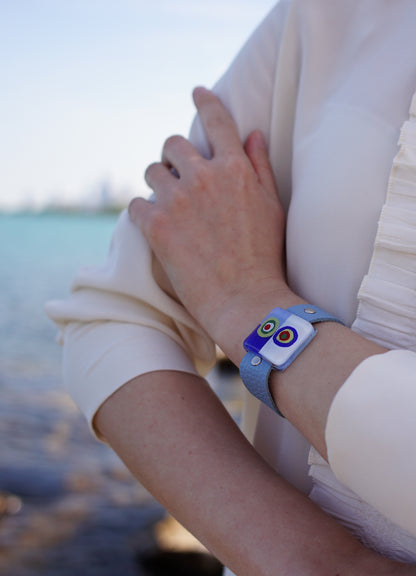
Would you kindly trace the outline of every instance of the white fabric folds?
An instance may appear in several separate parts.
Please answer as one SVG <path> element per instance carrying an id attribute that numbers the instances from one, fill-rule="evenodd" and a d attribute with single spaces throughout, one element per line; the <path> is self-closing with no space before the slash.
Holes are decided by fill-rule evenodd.
<path id="1" fill-rule="evenodd" d="M 412 100 L 409 119 L 403 126 L 400 138 L 400 149 L 393 163 L 386 202 L 379 223 L 374 252 L 369 271 L 362 283 L 359 293 L 359 310 L 352 328 L 358 333 L 386 347 L 396 349 L 384 354 L 369 358 L 356 369 L 337 394 L 330 410 L 326 432 L 329 462 L 337 478 L 352 489 L 360 497 L 401 527 L 416 536 L 416 454 L 408 449 L 416 436 L 416 354 L 416 218 L 416 95 Z"/>
<path id="2" fill-rule="evenodd" d="M 402 127 L 399 143 L 400 149 L 393 163 L 386 202 L 380 218 L 373 256 L 368 274 L 364 278 L 359 293 L 359 306 L 356 319 L 352 328 L 360 334 L 389 348 L 404 348 L 416 351 L 416 164 L 416 93 L 410 106 L 410 118 Z"/>
<path id="3" fill-rule="evenodd" d="M 314 486 L 309 497 L 325 511 L 330 514 L 342 524 L 365 545 L 385 555 L 405 563 L 414 563 L 416 556 L 416 538 L 411 534 L 387 518 L 371 505 L 338 481 L 328 464 L 315 450 L 311 450 L 309 461 L 311 474 L 314 478 Z"/>

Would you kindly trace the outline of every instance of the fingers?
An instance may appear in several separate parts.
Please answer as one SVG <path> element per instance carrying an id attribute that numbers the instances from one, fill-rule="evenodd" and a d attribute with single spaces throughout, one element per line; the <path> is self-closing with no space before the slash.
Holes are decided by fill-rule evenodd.
<path id="1" fill-rule="evenodd" d="M 165 236 L 169 228 L 169 218 L 166 212 L 160 207 L 158 202 L 154 203 L 143 198 L 139 197 L 134 199 L 129 203 L 128 211 L 130 220 L 139 228 L 151 247 L 157 255 L 161 248 L 164 250 L 169 249 Z"/>
<path id="2" fill-rule="evenodd" d="M 259 130 L 254 130 L 247 138 L 244 148 L 247 155 L 256 173 L 260 183 L 270 196 L 276 197 L 277 191 L 274 175 L 270 163 L 266 144 L 263 135 Z"/>
<path id="3" fill-rule="evenodd" d="M 166 165 L 169 168 L 174 168 L 180 177 L 184 175 L 189 167 L 189 166 L 202 159 L 201 155 L 197 151 L 188 140 L 181 136 L 172 136 L 167 139 L 164 145 L 162 153 L 162 163 Z"/>
<path id="4" fill-rule="evenodd" d="M 157 199 L 162 200 L 175 185 L 177 181 L 177 177 L 171 169 L 170 166 L 157 162 L 148 166 L 145 173 L 145 180 L 148 185 L 154 192 Z"/>
<path id="5" fill-rule="evenodd" d="M 147 224 L 150 220 L 149 216 L 151 213 L 153 206 L 153 202 L 145 200 L 144 198 L 138 197 L 132 200 L 129 205 L 128 210 L 130 220 L 139 227 L 142 231 L 145 237 L 148 237 Z"/>
<path id="6" fill-rule="evenodd" d="M 205 130 L 210 145 L 214 156 L 229 153 L 234 150 L 242 150 L 242 144 L 234 121 L 217 96 L 210 91 L 201 87 L 197 87 L 193 93 L 194 102 Z"/>

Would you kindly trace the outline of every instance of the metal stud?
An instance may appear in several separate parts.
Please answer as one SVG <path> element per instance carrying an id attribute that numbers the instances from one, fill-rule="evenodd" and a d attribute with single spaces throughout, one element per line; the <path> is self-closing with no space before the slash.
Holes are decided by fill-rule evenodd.
<path id="1" fill-rule="evenodd" d="M 316 312 L 316 310 L 311 308 L 305 308 L 304 311 L 305 313 L 310 314 L 315 314 Z"/>
<path id="2" fill-rule="evenodd" d="M 262 360 L 262 358 L 258 356 L 254 356 L 251 360 L 251 365 L 253 366 L 257 366 L 261 364 Z"/>

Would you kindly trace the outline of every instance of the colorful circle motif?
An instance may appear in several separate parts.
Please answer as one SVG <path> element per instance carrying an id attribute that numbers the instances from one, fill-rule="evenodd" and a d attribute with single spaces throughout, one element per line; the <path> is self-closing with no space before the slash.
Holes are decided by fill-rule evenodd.
<path id="1" fill-rule="evenodd" d="M 279 321 L 275 318 L 269 318 L 263 322 L 259 327 L 257 331 L 257 333 L 260 337 L 265 338 L 269 338 L 275 333 L 279 326 Z"/>
<path id="2" fill-rule="evenodd" d="M 286 326 L 276 333 L 274 337 L 274 342 L 279 346 L 284 347 L 288 347 L 292 345 L 296 342 L 298 338 L 298 334 L 295 328 Z"/>

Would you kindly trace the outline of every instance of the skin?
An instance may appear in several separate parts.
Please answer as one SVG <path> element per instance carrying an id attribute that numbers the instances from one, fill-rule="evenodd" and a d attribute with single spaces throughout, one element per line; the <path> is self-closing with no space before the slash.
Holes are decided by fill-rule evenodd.
<path id="1" fill-rule="evenodd" d="M 171 514 L 189 530 L 223 563 L 239 576 L 350 576 L 415 575 L 416 569 L 380 557 L 360 544 L 333 519 L 328 516 L 306 497 L 283 480 L 264 462 L 242 434 L 206 382 L 195 376 L 178 372 L 153 372 L 130 381 L 104 403 L 97 415 L 95 426 L 139 480 Z"/>
<path id="2" fill-rule="evenodd" d="M 96 417 L 95 426 L 138 478 L 172 514 L 189 529 L 225 564 L 239 576 L 348 576 L 416 574 L 415 568 L 390 561 L 361 546 L 347 531 L 281 478 L 260 457 L 237 428 L 206 382 L 199 377 L 178 372 L 153 372 L 130 381 L 103 404 Z M 303 301 L 287 287 L 284 269 L 284 219 L 262 137 L 257 131 L 251 134 L 243 148 L 233 122 L 215 96 L 203 89 L 197 89 L 193 97 L 212 148 L 213 158 L 205 161 L 183 137 L 172 137 L 165 144 L 162 161 L 149 167 L 145 177 L 157 196 L 154 204 L 138 198 L 130 204 L 130 217 L 140 226 L 161 264 L 158 277 L 166 289 L 181 301 L 236 364 L 242 360 L 242 340 L 274 306 L 286 307 Z M 365 358 L 384 351 L 341 326 L 326 323 L 318 328 L 319 334 L 291 367 L 281 375 L 272 377 L 271 390 L 280 409 L 325 456 L 324 431 L 327 413 L 333 397 L 352 369 Z M 266 249 L 259 241 L 264 226 L 272 227 L 278 232 Z"/>

